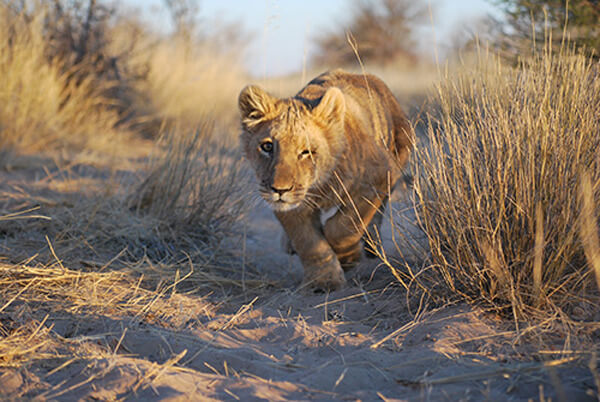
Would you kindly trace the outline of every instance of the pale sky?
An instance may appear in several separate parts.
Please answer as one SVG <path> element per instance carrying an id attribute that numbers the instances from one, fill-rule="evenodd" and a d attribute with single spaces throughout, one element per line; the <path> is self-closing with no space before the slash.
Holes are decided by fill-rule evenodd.
<path id="1" fill-rule="evenodd" d="M 245 58 L 245 64 L 249 71 L 255 75 L 272 76 L 302 70 L 305 51 L 310 56 L 312 38 L 332 24 L 341 24 L 348 19 L 348 0 L 200 0 L 200 18 L 207 23 L 216 18 L 231 22 L 239 22 L 252 36 Z M 489 0 L 422 0 L 430 2 L 433 10 L 433 25 L 430 21 L 422 30 L 423 39 L 421 45 L 423 53 L 433 55 L 434 43 L 442 54 L 454 30 L 468 27 L 468 21 L 490 14 L 499 15 Z M 163 0 L 125 0 L 129 5 L 138 9 L 149 21 L 164 26 L 169 26 L 169 18 Z"/>

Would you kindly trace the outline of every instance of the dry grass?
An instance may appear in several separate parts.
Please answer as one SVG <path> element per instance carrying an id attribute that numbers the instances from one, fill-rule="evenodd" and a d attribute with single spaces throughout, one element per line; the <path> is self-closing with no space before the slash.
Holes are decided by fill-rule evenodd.
<path id="1" fill-rule="evenodd" d="M 238 183 L 243 179 L 236 152 L 210 139 L 217 130 L 220 139 L 231 139 L 231 123 L 235 114 L 235 92 L 241 85 L 243 73 L 236 59 L 224 50 L 218 52 L 207 43 L 175 36 L 161 37 L 146 30 L 140 22 L 119 17 L 113 22 L 93 13 L 105 12 L 93 2 L 55 3 L 55 7 L 41 2 L 27 7 L 0 2 L 0 124 L 1 167 L 7 170 L 29 169 L 36 177 L 43 175 L 45 179 L 1 189 L 0 197 L 0 216 L 4 216 L 4 252 L 13 261 L 23 261 L 33 256 L 43 264 L 51 260 L 50 244 L 70 268 L 81 266 L 83 261 L 100 261 L 99 267 L 118 254 L 117 265 L 137 270 L 150 269 L 169 275 L 175 264 L 182 262 L 194 264 L 194 278 L 207 282 L 218 264 L 231 276 L 231 264 L 240 259 L 221 245 L 226 234 L 230 234 L 243 209 L 242 195 Z M 91 19 L 97 42 L 86 41 L 77 18 Z M 45 218 L 25 219 L 19 213 L 33 207 Z M 154 145 L 137 136 L 141 131 L 156 140 Z M 203 123 L 214 120 L 217 114 L 218 130 Z M 161 137 L 159 125 L 174 127 Z M 145 165 L 149 149 L 154 149 L 153 155 Z M 225 277 L 215 273 L 216 282 Z"/>
<path id="2" fill-rule="evenodd" d="M 134 196 L 133 204 L 138 211 L 145 210 L 160 219 L 168 221 L 174 226 L 181 226 L 187 229 L 193 226 L 198 227 L 207 232 L 227 228 L 243 216 L 245 195 L 244 182 L 245 175 L 235 149 L 212 141 L 212 126 L 206 124 L 194 131 L 183 131 L 175 129 L 167 129 L 159 142 L 159 152 L 149 163 L 149 171 L 148 176 Z"/>
<path id="3" fill-rule="evenodd" d="M 176 36 L 160 36 L 145 29 L 141 22 L 119 18 L 111 25 L 103 20 L 104 25 L 93 28 L 101 31 L 102 40 L 97 46 L 85 43 L 75 48 L 65 24 L 79 27 L 83 22 L 70 15 L 69 7 L 63 5 L 62 14 L 45 4 L 21 10 L 6 3 L 0 3 L 0 100 L 3 106 L 0 112 L 0 145 L 4 149 L 33 152 L 64 148 L 114 151 L 117 142 L 141 131 L 149 137 L 157 137 L 161 122 L 168 120 L 192 129 L 213 116 L 219 116 L 218 123 L 221 132 L 231 139 L 237 135 L 236 97 L 245 80 L 238 49 L 217 49 L 206 41 L 186 39 Z M 78 38 L 86 33 L 73 34 Z"/>
<path id="4" fill-rule="evenodd" d="M 511 315 L 518 329 L 520 321 L 538 317 L 553 317 L 565 322 L 598 320 L 596 313 L 600 299 L 594 276 L 594 257 L 586 261 L 581 235 L 585 245 L 599 227 L 593 221 L 600 213 L 600 136 L 600 77 L 597 64 L 585 56 L 564 48 L 560 53 L 545 52 L 523 62 L 516 68 L 506 67 L 492 57 L 482 57 L 475 71 L 468 71 L 453 80 L 444 80 L 434 100 L 439 109 L 431 113 L 427 139 L 418 149 L 415 188 L 418 206 L 418 218 L 426 234 L 433 269 L 440 274 L 444 285 L 451 293 L 471 301 L 483 301 Z M 583 208 L 578 195 L 584 170 L 589 178 L 585 189 L 587 206 Z M 586 229 L 581 232 L 579 223 L 582 209 L 585 213 Z"/>
<path id="5" fill-rule="evenodd" d="M 229 139 L 237 135 L 237 94 L 246 82 L 245 74 L 240 66 L 240 58 L 215 48 L 208 43 L 203 42 L 195 43 L 176 37 L 156 38 L 150 33 L 132 45 L 132 55 L 127 59 L 128 68 L 134 71 L 145 70 L 145 78 L 134 82 L 133 87 L 139 95 L 133 102 L 142 123 L 148 118 L 159 122 L 164 120 L 177 121 L 180 125 L 185 123 L 188 128 L 193 128 L 208 118 L 219 115 L 218 124 L 220 129 L 229 131 Z M 119 41 L 125 42 L 128 38 L 126 30 L 117 30 L 115 37 L 116 46 L 127 46 Z"/>
<path id="6" fill-rule="evenodd" d="M 108 345 L 97 346 L 95 340 L 113 337 L 118 338 L 120 334 L 106 333 L 96 337 L 74 336 L 78 331 L 79 323 L 73 327 L 74 322 L 68 317 L 79 317 L 79 322 L 84 326 L 86 321 L 93 322 L 99 316 L 116 320 L 124 320 L 124 324 L 130 326 L 140 322 L 153 324 L 160 323 L 162 327 L 182 328 L 188 319 L 209 318 L 214 314 L 214 306 L 200 298 L 191 298 L 178 294 L 178 285 L 184 280 L 173 276 L 154 289 L 145 289 L 142 285 L 142 280 L 124 272 L 83 272 L 66 269 L 57 264 L 36 267 L 25 265 L 14 265 L 0 264 L 0 297 L 4 304 L 0 308 L 0 367 L 27 367 L 38 361 L 46 361 L 60 369 L 79 360 L 109 356 L 116 351 Z"/>
<path id="7" fill-rule="evenodd" d="M 83 374 L 73 385 L 65 386 L 63 380 L 40 386 L 51 398 L 75 391 L 89 383 L 103 378 L 116 367 L 117 353 L 127 353 L 128 349 L 120 343 L 128 330 L 135 331 L 148 327 L 178 332 L 177 336 L 185 337 L 186 328 L 213 319 L 217 306 L 244 292 L 243 298 L 261 291 L 269 284 L 248 265 L 243 273 L 240 269 L 243 256 L 232 244 L 236 238 L 233 225 L 243 211 L 236 180 L 240 179 L 237 158 L 222 151 L 199 131 L 187 137 L 180 131 L 172 131 L 156 149 L 154 158 L 136 163 L 122 163 L 112 171 L 90 164 L 49 168 L 36 180 L 23 180 L 19 172 L 7 174 L 0 188 L 0 371 L 10 374 L 9 367 L 28 374 L 44 367 L 45 378 L 81 368 Z M 133 390 L 147 386 L 159 373 L 141 373 Z M 39 396 L 40 390 L 27 382 L 19 391 L 19 395 Z M 130 203 L 139 190 L 144 196 L 145 204 L 132 209 Z M 167 353 L 164 364 L 157 367 L 167 367 L 171 360 Z M 150 187 L 161 192 L 147 195 Z M 206 300 L 205 295 L 212 295 L 213 303 Z"/>
<path id="8" fill-rule="evenodd" d="M 588 172 L 583 172 L 580 185 L 580 199 L 582 210 L 580 217 L 580 231 L 581 239 L 589 267 L 593 271 L 598 289 L 600 289 L 600 238 L 597 230 L 598 224 L 598 219 L 595 212 L 594 193 L 591 181 Z"/>
<path id="9" fill-rule="evenodd" d="M 224 257 L 233 255 L 221 244 L 235 233 L 236 224 L 242 220 L 249 205 L 246 185 L 248 178 L 236 150 L 211 140 L 212 134 L 212 125 L 205 125 L 194 131 L 184 131 L 172 128 L 167 130 L 159 142 L 156 156 L 150 159 L 145 179 L 129 196 L 129 204 L 140 218 L 158 222 L 161 228 L 159 232 L 176 243 L 165 248 L 166 255 L 182 258 L 181 249 L 191 253 L 190 258 L 199 253 L 203 261 L 212 260 L 212 264 L 226 266 Z"/>
<path id="10" fill-rule="evenodd" d="M 0 4 L 0 104 L 0 147 L 34 151 L 44 150 L 50 147 L 65 146 L 88 147 L 98 149 L 107 148 L 114 141 L 115 129 L 118 119 L 116 112 L 110 110 L 110 101 L 102 95 L 112 84 L 108 81 L 99 86 L 91 77 L 83 77 L 79 80 L 72 80 L 73 71 L 66 68 L 65 62 L 59 59 L 47 59 L 48 44 L 43 27 L 47 14 L 44 8 L 29 16 L 16 12 L 4 4 Z"/>
<path id="11" fill-rule="evenodd" d="M 45 178 L 29 183 L 8 181 L 0 190 L 0 210 L 3 238 L 0 256 L 14 262 L 29 261 L 45 264 L 60 261 L 60 265 L 74 269 L 95 270 L 116 269 L 141 274 L 149 284 L 159 283 L 179 271 L 187 273 L 186 287 L 197 291 L 215 286 L 227 293 L 233 288 L 267 286 L 254 271 L 248 270 L 242 280 L 239 270 L 243 256 L 241 250 L 231 248 L 231 240 L 239 235 L 237 224 L 245 211 L 245 173 L 241 171 L 239 159 L 231 150 L 224 150 L 198 131 L 186 137 L 185 132 L 173 130 L 165 139 L 165 143 L 155 146 L 155 157 L 129 166 L 127 170 L 110 170 L 102 165 L 82 164 L 68 165 L 55 171 L 40 172 Z"/>
<path id="12" fill-rule="evenodd" d="M 392 284 L 386 276 L 380 289 L 347 289 L 334 298 L 285 290 L 271 294 L 265 272 L 286 272 L 282 258 L 270 259 L 273 248 L 249 233 L 250 254 L 246 255 L 246 234 L 237 230 L 247 208 L 248 174 L 232 146 L 238 90 L 247 82 L 237 58 L 204 42 L 161 36 L 145 31 L 138 22 L 119 19 L 115 25 L 107 25 L 105 55 L 118 58 L 120 79 L 94 73 L 85 56 L 80 63 L 49 56 L 44 30 L 45 8 L 28 15 L 15 14 L 5 1 L 0 4 L 0 148 L 15 151 L 14 162 L 0 165 L 0 382 L 13 375 L 23 381 L 16 387 L 19 397 L 76 398 L 78 388 L 103 388 L 111 375 L 137 379 L 112 399 L 137 397 L 165 374 L 221 370 L 221 362 L 227 377 L 263 380 L 271 371 L 253 371 L 257 358 L 266 358 L 269 370 L 277 365 L 285 376 L 300 368 L 315 374 L 308 361 L 305 368 L 286 358 L 323 350 L 335 352 L 342 362 L 333 390 L 347 386 L 353 372 L 345 364 L 363 364 L 342 341 L 375 346 L 369 351 L 400 355 L 403 340 L 427 314 L 425 300 Z M 406 286 L 434 296 L 430 272 L 446 274 L 447 287 L 473 301 L 483 298 L 501 308 L 510 304 L 516 291 L 519 319 L 542 311 L 547 315 L 567 313 L 587 319 L 597 304 L 598 256 L 598 159 L 593 159 L 589 133 L 598 132 L 597 74 L 586 59 L 568 53 L 555 60 L 546 54 L 520 71 L 492 66 L 474 79 L 441 89 L 439 122 L 430 128 L 431 145 L 419 150 L 417 192 L 424 206 L 419 212 L 436 264 L 420 271 L 413 263 L 419 246 L 401 273 L 395 260 L 383 260 Z M 432 69 L 406 73 L 390 65 L 378 72 L 404 100 L 406 94 L 419 98 L 432 80 Z M 424 368 L 422 380 L 413 381 L 415 360 L 408 361 L 405 376 L 415 384 L 430 386 L 506 375 L 508 369 L 429 379 Z M 290 95 L 306 83 L 297 76 L 282 81 L 272 80 L 265 85 Z M 495 235 L 487 240 L 485 223 L 494 219 L 492 212 L 504 204 Z M 241 335 L 256 332 L 255 354 L 238 353 L 249 346 Z M 405 323 L 403 298 L 403 294 L 416 320 Z M 331 372 L 332 356 L 325 354 L 318 367 Z M 311 347 L 290 350 L 290 342 L 302 339 Z M 548 153 L 556 149 L 571 158 L 569 163 Z M 135 360 L 137 373 L 127 373 L 125 362 Z M 596 357 L 587 360 L 597 382 Z M 394 239 L 405 254 L 408 239 Z M 366 310 L 364 317 L 354 313 L 353 304 Z M 405 378 L 390 370 L 387 379 Z M 533 372 L 555 363 L 537 364 Z M 414 336 L 419 345 L 426 332 Z M 548 136 L 530 136 L 546 129 Z M 512 171 L 524 173 L 510 181 Z M 547 188 L 551 178 L 556 192 Z M 112 398 L 99 392 L 97 399 Z M 196 357 L 204 367 L 193 366 Z M 440 360 L 434 352 L 427 359 Z"/>

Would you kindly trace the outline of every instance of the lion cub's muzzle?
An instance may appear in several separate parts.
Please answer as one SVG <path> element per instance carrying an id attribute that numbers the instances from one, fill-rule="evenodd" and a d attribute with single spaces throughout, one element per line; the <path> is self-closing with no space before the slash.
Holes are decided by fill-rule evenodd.
<path id="1" fill-rule="evenodd" d="M 260 192 L 263 197 L 270 205 L 274 210 L 288 210 L 293 209 L 299 206 L 304 196 L 304 192 L 300 191 L 293 185 L 284 187 L 282 186 L 277 187 L 272 185 L 270 186 L 264 186 Z"/>
<path id="2" fill-rule="evenodd" d="M 292 185 L 286 188 L 280 188 L 273 186 L 271 186 L 271 190 L 275 193 L 279 194 L 279 196 L 283 196 L 284 194 L 289 192 L 293 190 L 294 188 L 294 186 Z"/>

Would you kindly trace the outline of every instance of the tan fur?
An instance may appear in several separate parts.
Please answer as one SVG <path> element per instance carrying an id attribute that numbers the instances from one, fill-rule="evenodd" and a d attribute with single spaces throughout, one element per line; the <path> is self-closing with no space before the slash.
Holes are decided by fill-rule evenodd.
<path id="1" fill-rule="evenodd" d="M 412 128 L 391 92 L 381 80 L 371 75 L 356 75 L 336 70 L 317 77 L 292 98 L 277 99 L 256 86 L 249 86 L 243 89 L 239 97 L 242 128 L 241 142 L 247 159 L 251 162 L 257 176 L 261 195 L 271 206 L 290 240 L 292 249 L 299 255 L 305 270 L 305 281 L 321 288 L 336 289 L 344 285 L 345 280 L 342 268 L 350 268 L 360 259 L 362 251 L 361 239 L 366 230 L 374 232 L 381 221 L 381 214 L 386 203 L 389 190 L 401 176 L 401 169 L 408 159 L 414 136 Z M 338 211 L 321 225 L 321 212 L 336 206 Z"/>

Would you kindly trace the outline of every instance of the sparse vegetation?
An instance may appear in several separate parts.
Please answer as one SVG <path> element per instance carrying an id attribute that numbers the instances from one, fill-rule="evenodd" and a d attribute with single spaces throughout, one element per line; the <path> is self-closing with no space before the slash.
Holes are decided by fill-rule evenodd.
<path id="1" fill-rule="evenodd" d="M 201 244 L 210 249 L 214 248 L 217 242 L 223 240 L 223 234 L 230 233 L 234 225 L 243 218 L 247 202 L 246 175 L 242 169 L 241 163 L 234 150 L 211 141 L 213 127 L 207 124 L 188 134 L 173 128 L 166 131 L 160 142 L 163 147 L 158 155 L 150 161 L 146 178 L 130 196 L 130 206 L 139 214 L 147 214 L 163 223 L 173 239 L 178 239 L 178 244 L 183 244 L 181 240 L 186 239 L 188 251 L 192 246 L 199 250 Z M 178 251 L 173 248 L 172 253 L 177 257 Z"/>
<path id="2" fill-rule="evenodd" d="M 495 60 L 467 67 L 459 77 L 445 76 L 430 105 L 428 122 L 417 108 L 437 73 L 431 65 L 403 72 L 414 52 L 411 32 L 424 8 L 405 1 L 358 2 L 352 32 L 368 70 L 384 78 L 425 134 L 415 156 L 415 186 L 417 221 L 425 231 L 423 239 L 397 225 L 404 237 L 382 235 L 373 245 L 390 270 L 380 269 L 381 260 L 362 261 L 361 271 L 348 274 L 349 287 L 339 293 L 313 294 L 301 288 L 298 262 L 281 251 L 271 213 L 259 207 L 247 212 L 254 180 L 237 153 L 237 93 L 250 80 L 240 62 L 240 28 L 226 25 L 216 29 L 197 25 L 195 0 L 168 0 L 175 28 L 171 34 L 153 32 L 144 23 L 99 0 L 0 1 L 0 399 L 154 399 L 190 396 L 197 399 L 385 399 L 400 393 L 406 399 L 500 399 L 560 395 L 562 386 L 569 396 L 599 395 L 598 354 L 600 263 L 599 231 L 600 169 L 599 148 L 600 82 L 597 62 L 571 50 L 538 52 L 533 59 L 508 67 Z M 325 42 L 331 68 L 347 62 L 361 72 L 344 33 L 336 32 Z M 306 83 L 299 76 L 273 78 L 264 84 L 275 93 L 290 95 Z M 393 202 L 392 226 L 414 220 L 414 206 Z M 399 246 L 400 256 L 385 253 L 382 244 Z M 562 339 L 548 335 L 560 324 Z"/>
<path id="3" fill-rule="evenodd" d="M 126 39 L 131 27 L 123 26 L 120 34 L 126 37 L 118 47 L 132 47 L 132 52 L 126 63 L 127 68 L 145 78 L 136 80 L 131 85 L 135 96 L 131 99 L 133 116 L 130 121 L 133 127 L 142 130 L 148 137 L 156 136 L 163 121 L 168 121 L 192 131 L 206 120 L 212 120 L 219 131 L 228 133 L 230 139 L 237 135 L 236 97 L 239 90 L 245 84 L 245 74 L 233 50 L 227 51 L 218 49 L 209 42 L 190 42 L 178 37 L 157 39 L 154 34 L 149 33 L 133 44 L 127 44 Z M 216 122 L 214 116 L 220 116 Z"/>
<path id="4" fill-rule="evenodd" d="M 48 41 L 45 25 L 50 15 L 46 7 L 41 7 L 29 13 L 13 9 L 3 2 L 0 6 L 0 102 L 0 147 L 5 150 L 14 147 L 36 151 L 58 146 L 73 145 L 80 147 L 88 146 L 98 148 L 104 146 L 114 138 L 116 125 L 119 119 L 117 113 L 110 108 L 110 102 L 104 95 L 112 85 L 110 81 L 98 82 L 93 75 L 83 75 L 74 80 L 73 75 L 79 67 L 70 66 L 67 58 L 56 57 L 49 53 L 52 42 Z M 102 132 L 103 136 L 97 136 L 97 132 Z"/>
<path id="5" fill-rule="evenodd" d="M 95 160 L 115 162 L 115 155 L 138 158 L 154 146 L 154 157 L 147 168 L 137 160 L 135 169 L 148 176 L 139 183 L 115 174 L 116 166 L 107 167 L 101 162 L 83 173 L 71 171 L 76 177 L 80 174 L 93 182 L 96 174 L 112 176 L 106 189 L 83 188 L 81 201 L 70 203 L 72 209 L 52 208 L 45 212 L 53 219 L 41 223 L 46 233 L 58 235 L 58 249 L 62 245 L 75 256 L 82 249 L 104 249 L 114 246 L 128 250 L 130 259 L 150 256 L 152 261 L 181 258 L 183 254 L 172 244 L 187 245 L 187 254 L 198 254 L 203 261 L 215 253 L 212 249 L 241 211 L 240 190 L 235 184 L 240 175 L 240 167 L 230 161 L 235 159 L 213 140 L 214 113 L 220 113 L 220 138 L 230 138 L 234 109 L 234 87 L 241 87 L 242 70 L 232 57 L 219 52 L 186 31 L 185 40 L 176 35 L 161 37 L 144 29 L 142 23 L 122 18 L 111 22 L 117 11 L 95 1 L 72 2 L 0 3 L 2 55 L 0 59 L 0 96 L 3 106 L 0 110 L 0 144 L 4 167 L 13 169 L 10 154 L 37 153 L 41 159 L 53 158 L 56 164 L 77 164 L 88 155 L 97 153 Z M 216 78 L 223 69 L 230 72 L 230 91 Z M 36 206 L 25 190 L 20 200 L 27 205 Z M 160 126 L 172 127 L 166 136 L 159 139 Z M 10 222 L 25 232 L 28 221 Z M 157 139 L 154 144 L 144 141 L 139 134 Z M 126 204 L 139 199 L 132 213 Z"/>
<path id="6" fill-rule="evenodd" d="M 118 138 L 141 132 L 150 137 L 157 136 L 162 120 L 174 121 L 190 130 L 215 114 L 221 116 L 218 123 L 220 130 L 233 130 L 235 114 L 235 95 L 244 82 L 244 73 L 234 55 L 242 45 L 239 39 L 231 47 L 218 49 L 208 38 L 189 36 L 159 36 L 144 28 L 141 22 L 121 18 L 112 23 L 109 17 L 117 12 L 93 1 L 70 3 L 58 1 L 53 3 L 43 2 L 34 7 L 0 2 L 0 51 L 0 102 L 4 105 L 0 112 L 0 145 L 3 149 L 16 148 L 32 151 L 61 147 L 97 149 L 114 146 Z M 234 28 L 225 25 L 224 34 Z"/>
<path id="7" fill-rule="evenodd" d="M 93 322 L 93 316 L 128 319 L 128 324 L 158 322 L 179 329 L 186 323 L 169 321 L 183 308 L 190 312 L 185 320 L 206 313 L 210 318 L 212 306 L 201 303 L 199 294 L 218 291 L 225 301 L 235 289 L 249 291 L 270 285 L 248 265 L 241 274 L 242 253 L 228 245 L 236 235 L 236 225 L 244 211 L 244 174 L 234 148 L 222 144 L 238 134 L 232 129 L 235 100 L 234 92 L 243 84 L 243 71 L 234 57 L 199 39 L 161 36 L 145 29 L 141 22 L 115 17 L 118 12 L 94 1 L 27 3 L 0 2 L 0 168 L 3 176 L 0 187 L 0 378 L 8 367 L 25 368 L 41 362 L 60 361 L 58 370 L 88 359 L 96 360 L 111 357 L 107 349 L 88 342 L 82 349 L 67 338 L 80 333 L 80 329 L 56 326 L 57 314 Z M 35 180 L 17 181 L 23 171 L 33 173 Z M 176 291 L 190 292 L 196 296 L 177 298 Z M 61 396 L 65 389 L 48 394 L 53 397 Z M 4 398 L 5 386 L 1 385 L 0 397 Z M 30 395 L 27 386 L 19 394 Z"/>
<path id="8" fill-rule="evenodd" d="M 600 214 L 600 136 L 600 80 L 597 63 L 567 48 L 555 54 L 548 45 L 546 51 L 524 61 L 517 67 L 508 67 L 492 57 L 482 59 L 476 70 L 443 81 L 433 102 L 440 108 L 431 114 L 427 138 L 417 153 L 416 190 L 419 219 L 427 236 L 433 266 L 451 293 L 472 301 L 484 302 L 510 315 L 518 327 L 520 322 L 551 316 L 577 327 L 573 322 L 595 320 L 600 293 L 595 281 L 593 262 L 586 259 L 579 225 L 582 211 L 586 211 L 587 237 L 598 231 L 597 219 Z M 589 176 L 586 210 L 580 202 L 581 182 L 584 171 Z"/>

